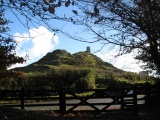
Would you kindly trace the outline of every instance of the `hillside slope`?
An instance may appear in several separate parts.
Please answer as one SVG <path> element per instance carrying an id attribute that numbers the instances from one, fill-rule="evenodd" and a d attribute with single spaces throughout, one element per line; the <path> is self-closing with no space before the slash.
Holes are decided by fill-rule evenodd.
<path id="1" fill-rule="evenodd" d="M 96 86 L 96 87 L 100 88 L 104 88 L 108 87 L 117 88 L 122 86 L 122 84 L 124 85 L 131 84 L 137 82 L 139 82 L 138 75 L 138 74 L 121 70 L 115 67 L 111 64 L 103 61 L 102 59 L 91 53 L 86 51 L 82 52 L 78 52 L 73 54 L 71 54 L 65 50 L 61 50 L 59 49 L 52 52 L 48 53 L 42 58 L 36 62 L 29 65 L 25 67 L 17 68 L 13 69 L 16 71 L 20 71 L 25 72 L 29 80 L 33 78 L 34 81 L 33 81 L 28 83 L 32 83 L 35 82 L 35 85 L 40 84 L 41 82 L 43 83 L 42 86 L 49 83 L 54 79 L 55 80 L 60 79 L 61 83 L 66 84 L 66 78 L 68 82 L 69 85 L 71 80 L 74 84 L 74 88 L 77 83 L 75 85 L 76 80 L 82 80 L 82 75 L 83 75 L 83 80 L 87 81 L 83 82 L 89 86 L 91 85 L 89 81 L 92 80 L 94 84 L 92 87 Z M 84 70 L 89 70 L 91 74 L 89 74 Z M 87 74 L 82 74 L 85 71 Z M 48 80 L 48 82 L 44 81 L 44 83 L 43 80 Z M 90 76 L 88 77 L 84 76 L 86 75 Z M 56 84 L 58 83 L 59 85 L 59 82 L 55 82 Z M 38 82 L 35 81 L 38 80 Z"/>
<path id="2" fill-rule="evenodd" d="M 18 71 L 22 71 L 27 73 L 32 72 L 42 72 L 47 71 L 53 68 L 67 67 L 74 68 L 79 67 L 77 68 L 84 67 L 82 68 L 87 67 L 92 68 L 97 70 L 97 72 L 100 71 L 113 71 L 122 72 L 122 70 L 120 70 L 114 67 L 113 65 L 103 61 L 103 60 L 95 55 L 94 55 L 89 52 L 83 51 L 85 52 L 78 52 L 74 54 L 71 54 L 65 50 L 61 50 L 59 49 L 52 52 L 48 53 L 42 58 L 36 62 L 29 65 L 25 67 L 15 68 L 14 70 Z"/>

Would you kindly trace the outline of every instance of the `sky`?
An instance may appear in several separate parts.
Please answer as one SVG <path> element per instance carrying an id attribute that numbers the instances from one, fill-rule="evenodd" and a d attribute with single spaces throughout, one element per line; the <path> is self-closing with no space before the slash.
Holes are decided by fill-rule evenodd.
<path id="1" fill-rule="evenodd" d="M 27 59 L 26 63 L 22 64 L 17 64 L 12 66 L 11 68 L 18 67 L 26 66 L 27 65 L 37 61 L 44 56 L 49 52 L 51 52 L 57 49 L 63 49 L 71 53 L 71 54 L 82 51 L 85 51 L 87 46 L 90 46 L 91 50 L 91 52 L 99 57 L 103 60 L 112 64 L 116 67 L 123 70 L 128 71 L 137 72 L 141 71 L 140 67 L 139 66 L 133 57 L 134 56 L 133 53 L 124 55 L 117 58 L 114 58 L 114 55 L 116 55 L 117 51 L 113 49 L 109 51 L 106 49 L 105 48 L 98 52 L 95 52 L 100 49 L 100 45 L 96 47 L 96 44 L 88 44 L 77 41 L 72 40 L 69 38 L 68 38 L 65 36 L 54 35 L 54 32 L 49 31 L 48 29 L 43 26 L 39 26 L 38 28 L 32 28 L 28 30 L 30 31 L 24 31 L 22 32 L 17 30 L 13 35 L 15 39 L 18 43 L 18 45 L 16 49 L 17 53 L 17 55 L 24 57 L 25 57 L 26 53 L 29 57 Z"/>
<path id="2" fill-rule="evenodd" d="M 133 58 L 134 54 L 134 53 L 124 55 L 117 58 L 113 58 L 115 57 L 113 56 L 117 54 L 117 51 L 114 49 L 107 49 L 111 46 L 105 46 L 101 51 L 97 52 L 96 51 L 100 50 L 100 49 L 102 45 L 98 43 L 92 43 L 92 44 L 76 41 L 72 39 L 67 37 L 64 35 L 60 33 L 54 33 L 53 31 L 49 31 L 46 27 L 42 25 L 35 28 L 33 25 L 30 29 L 27 29 L 21 24 L 19 22 L 15 17 L 10 14 L 10 11 L 7 11 L 8 15 L 7 14 L 6 18 L 10 19 L 13 23 L 9 25 L 11 31 L 10 32 L 14 37 L 14 38 L 18 44 L 17 48 L 16 49 L 17 55 L 20 56 L 25 57 L 27 54 L 28 56 L 26 63 L 22 64 L 16 64 L 10 67 L 12 68 L 25 66 L 37 61 L 44 56 L 49 52 L 51 52 L 57 49 L 63 49 L 71 53 L 71 54 L 82 51 L 85 51 L 87 46 L 90 46 L 91 50 L 91 52 L 99 57 L 103 60 L 112 64 L 116 67 L 123 70 L 127 71 L 136 72 L 142 71 L 138 62 Z M 55 23 L 51 25 L 54 25 L 62 30 L 69 31 L 72 33 L 76 34 L 80 34 L 80 33 L 82 29 L 80 26 L 75 26 L 71 23 L 56 21 L 51 21 Z M 90 38 L 90 35 L 83 33 L 84 36 L 85 34 L 85 38 Z"/>

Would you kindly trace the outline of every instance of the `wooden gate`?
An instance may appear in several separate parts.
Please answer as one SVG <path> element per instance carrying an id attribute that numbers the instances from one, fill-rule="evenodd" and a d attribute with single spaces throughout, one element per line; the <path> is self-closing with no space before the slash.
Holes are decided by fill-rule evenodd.
<path id="1" fill-rule="evenodd" d="M 135 87 L 123 87 L 120 89 L 97 89 L 77 91 L 73 90 L 24 90 L 23 88 L 20 90 L 0 90 L 0 101 L 8 101 L 12 100 L 18 102 L 18 104 L 7 104 L 3 103 L 0 105 L 5 105 L 15 107 L 21 107 L 22 110 L 26 107 L 45 106 L 57 106 L 59 107 L 58 112 L 59 110 L 61 114 L 65 114 L 71 112 L 79 111 L 83 112 L 90 111 L 95 112 L 93 111 L 100 112 L 110 111 L 121 110 L 131 110 L 135 113 L 137 113 L 137 100 L 144 100 L 146 104 L 148 100 L 149 101 L 150 101 L 150 97 L 154 95 L 155 95 L 157 90 L 150 87 L 149 86 L 139 87 L 133 86 Z M 45 100 L 43 101 L 48 100 L 57 101 L 53 103 L 52 103 L 42 104 L 44 103 L 38 104 L 29 104 L 25 102 L 31 100 Z M 86 92 L 90 92 L 92 94 L 85 96 L 87 95 L 81 96 L 76 93 L 81 93 L 81 95 Z M 142 94 L 146 97 L 140 98 L 142 99 L 137 99 L 137 95 L 140 95 L 138 94 Z"/>
<path id="2" fill-rule="evenodd" d="M 101 112 L 110 111 L 130 109 L 134 111 L 136 114 L 137 110 L 137 97 L 136 90 L 133 88 L 123 88 L 121 89 L 108 90 L 106 89 L 97 89 L 81 91 L 81 93 L 88 92 L 92 92 L 92 94 L 84 97 L 80 96 L 78 96 L 76 91 L 71 91 L 63 90 L 60 95 L 60 110 L 62 114 L 71 112 L 88 111 Z M 87 106 L 87 108 L 83 108 L 80 106 Z M 72 100 L 71 101 L 71 102 L 68 101 Z"/>

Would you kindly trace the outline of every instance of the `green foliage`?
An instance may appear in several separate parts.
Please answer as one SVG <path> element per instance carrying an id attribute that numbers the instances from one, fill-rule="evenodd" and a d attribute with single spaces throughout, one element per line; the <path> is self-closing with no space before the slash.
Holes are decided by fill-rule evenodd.
<path id="1" fill-rule="evenodd" d="M 97 73 L 96 71 L 100 69 L 103 69 L 97 74 L 102 74 L 105 72 L 103 71 L 115 69 L 118 71 L 121 71 L 117 69 L 110 64 L 104 61 L 98 57 L 88 52 L 79 52 L 71 55 L 71 54 L 64 50 L 56 50 L 51 53 L 46 54 L 46 56 L 45 56 L 38 61 L 28 66 L 20 68 L 15 68 L 16 71 L 21 71 L 29 73 L 30 72 L 42 72 L 49 71 L 53 68 L 58 68 L 63 67 L 70 68 L 70 69 L 78 67 L 82 68 L 87 67 L 93 68 L 95 72 L 95 74 Z"/>
<path id="2" fill-rule="evenodd" d="M 119 72 L 106 73 L 106 76 L 104 77 L 105 76 L 101 77 L 97 76 L 95 81 L 95 85 L 96 83 L 97 88 L 107 88 L 111 89 L 116 88 L 121 88 L 123 86 L 132 86 L 134 84 L 138 85 L 145 84 L 147 82 L 152 83 L 150 84 L 154 84 L 155 82 L 154 78 L 150 77 L 147 79 L 140 78 L 142 79 L 140 79 L 138 74 L 130 72 L 121 72 L 123 71 Z"/>
<path id="3" fill-rule="evenodd" d="M 36 64 L 42 64 L 55 65 L 56 66 L 62 64 L 60 63 L 67 64 L 67 61 L 69 64 L 70 60 L 71 54 L 69 53 L 65 50 L 56 50 L 51 53 L 48 53 L 48 54 L 38 61 L 37 60 Z"/>
<path id="4" fill-rule="evenodd" d="M 30 88 L 39 89 L 58 89 L 62 88 L 71 89 L 84 89 L 95 88 L 95 86 L 98 88 L 112 88 L 124 86 L 131 84 L 137 84 L 147 82 L 144 80 L 139 80 L 139 75 L 135 73 L 130 72 L 126 72 L 116 68 L 110 64 L 101 60 L 100 58 L 88 52 L 79 52 L 71 55 L 71 54 L 64 50 L 56 50 L 51 53 L 49 53 L 37 62 L 25 67 L 19 68 L 14 69 L 18 71 L 23 71 L 27 73 L 28 73 L 27 77 L 24 81 L 24 85 L 29 89 L 28 85 L 32 87 Z"/>
<path id="5" fill-rule="evenodd" d="M 82 65 L 88 67 L 95 67 L 96 63 L 96 61 L 93 56 L 93 55 L 87 52 L 81 52 L 73 54 L 74 59 L 73 64 L 80 66 Z"/>
<path id="6" fill-rule="evenodd" d="M 98 78 L 100 79 L 96 79 L 96 84 L 98 88 L 102 88 L 113 89 L 118 89 L 122 87 L 123 86 L 131 86 L 131 84 L 125 81 L 118 81 L 114 79 L 110 79 Z"/>
<path id="7" fill-rule="evenodd" d="M 93 71 L 89 68 L 76 68 L 72 69 L 63 67 L 59 68 L 53 68 L 49 71 L 45 72 L 40 72 L 28 73 L 24 81 L 23 80 L 23 84 L 25 88 L 26 89 L 53 89 L 51 90 L 56 89 L 90 89 L 95 87 L 95 79 Z M 11 84 L 11 81 L 10 82 Z"/>
<path id="8" fill-rule="evenodd" d="M 24 83 L 25 89 L 35 89 L 39 90 L 39 89 L 43 90 L 44 89 L 54 89 L 52 80 L 47 76 L 47 73 L 45 73 L 35 72 L 34 74 L 30 73 L 28 74 L 26 78 Z"/>
<path id="9" fill-rule="evenodd" d="M 9 30 L 8 26 L 7 26 L 9 22 L 9 21 L 4 18 L 4 10 L 2 9 L 0 9 L 0 80 L 6 77 L 7 77 L 7 68 L 14 64 L 19 63 L 23 63 L 25 60 L 21 57 L 17 56 L 15 50 L 16 46 L 16 42 L 9 36 L 6 35 Z"/>
<path id="10" fill-rule="evenodd" d="M 0 87 L 1 85 L 0 90 L 4 89 L 13 90 L 14 90 L 22 88 L 24 85 L 26 74 L 23 72 L 12 71 L 8 70 L 10 71 L 6 71 L 6 75 L 8 75 L 2 78 L 0 78 Z"/>
<path id="11" fill-rule="evenodd" d="M 54 88 L 58 89 L 62 88 L 71 89 L 87 89 L 94 88 L 95 84 L 93 72 L 91 69 L 86 68 L 78 69 L 79 68 L 73 69 L 62 68 L 58 69 L 52 69 L 50 73 L 49 74 L 54 81 Z"/>

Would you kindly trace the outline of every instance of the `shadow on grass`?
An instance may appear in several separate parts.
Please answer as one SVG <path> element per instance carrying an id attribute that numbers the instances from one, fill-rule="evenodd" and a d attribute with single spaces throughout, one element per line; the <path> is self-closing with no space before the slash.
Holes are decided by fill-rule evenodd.
<path id="1" fill-rule="evenodd" d="M 81 113 L 71 113 L 64 115 L 63 116 L 53 111 L 28 111 L 16 109 L 9 107 L 0 106 L 0 120 L 160 120 L 160 107 L 157 107 L 155 103 L 154 105 L 149 106 L 143 105 L 144 106 L 139 106 L 139 110 L 138 115 L 133 114 L 133 112 L 129 112 L 125 111 L 126 112 L 120 111 L 113 112 L 95 113 L 96 112 L 92 113 L 83 112 Z"/>

